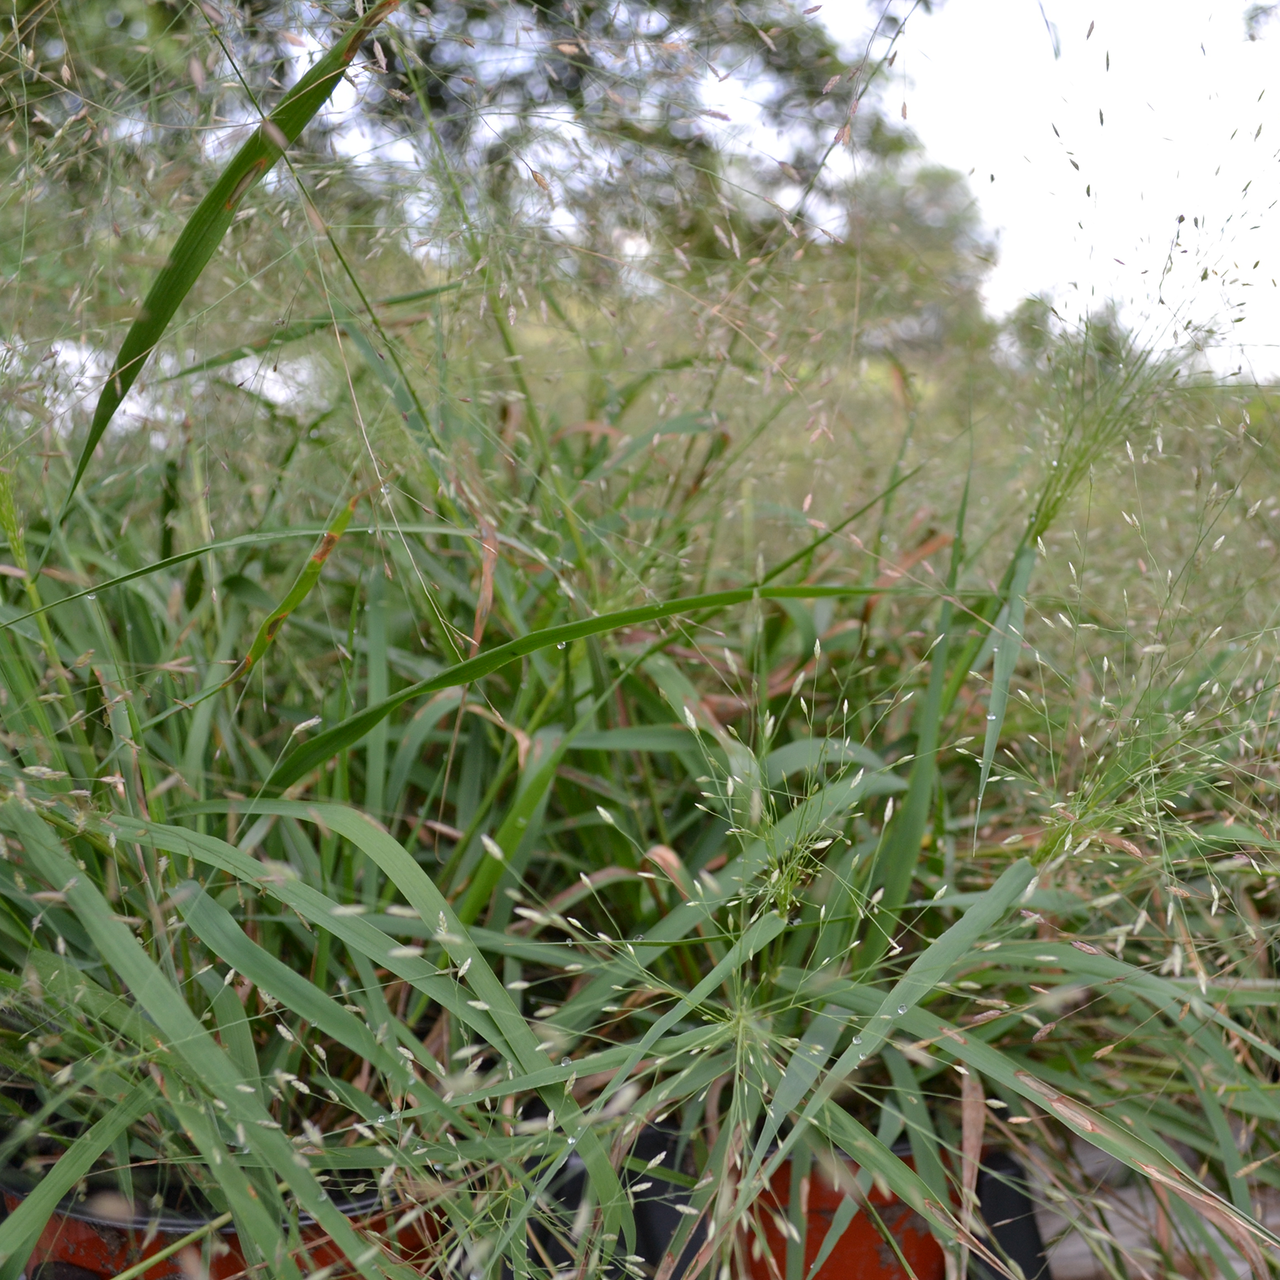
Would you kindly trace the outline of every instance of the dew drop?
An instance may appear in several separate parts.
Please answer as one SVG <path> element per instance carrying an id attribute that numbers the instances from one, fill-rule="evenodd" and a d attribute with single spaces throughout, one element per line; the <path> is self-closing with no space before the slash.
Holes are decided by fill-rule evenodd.
<path id="1" fill-rule="evenodd" d="M 859 1035 L 855 1035 L 852 1039 L 852 1043 L 856 1045 L 862 1043 L 862 1037 Z"/>
<path id="2" fill-rule="evenodd" d="M 95 592 L 90 592 L 87 596 L 87 600 L 96 600 L 97 597 Z"/>
<path id="3" fill-rule="evenodd" d="M 558 650 L 564 650 L 566 646 L 566 643 L 562 641 L 563 642 L 558 642 L 557 647 Z"/>
<path id="4" fill-rule="evenodd" d="M 899 1015 L 905 1014 L 909 1007 L 905 1004 L 898 1005 L 897 1011 Z"/>
<path id="5" fill-rule="evenodd" d="M 572 1065 L 572 1059 L 566 1056 L 562 1058 L 561 1065 L 564 1066 L 568 1066 Z"/>

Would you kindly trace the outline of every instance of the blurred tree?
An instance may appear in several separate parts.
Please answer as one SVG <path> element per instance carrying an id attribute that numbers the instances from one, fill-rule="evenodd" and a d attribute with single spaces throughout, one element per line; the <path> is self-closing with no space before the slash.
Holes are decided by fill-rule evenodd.
<path id="1" fill-rule="evenodd" d="M 862 269 L 859 307 L 863 316 L 863 349 L 936 351 L 949 346 L 959 351 L 986 347 L 994 334 L 980 298 L 980 283 L 994 260 L 994 248 L 983 236 L 978 205 L 962 174 L 928 164 L 907 167 L 890 162 L 873 166 L 851 187 L 847 238 Z"/>
<path id="2" fill-rule="evenodd" d="M 490 201 L 506 212 L 534 212 L 553 198 L 603 234 L 622 226 L 648 234 L 655 210 L 666 220 L 720 192 L 728 131 L 777 128 L 788 151 L 755 178 L 771 190 L 810 185 L 834 142 L 859 141 L 880 150 L 904 144 L 868 98 L 881 66 L 870 53 L 850 64 L 812 7 L 789 0 L 632 0 L 621 4 L 599 0 L 469 0 L 429 4 L 410 0 L 366 44 L 353 95 L 310 127 L 301 144 L 324 155 L 358 132 L 375 174 L 396 143 L 408 141 L 421 163 L 437 167 L 436 201 L 474 217 Z M 68 130 L 84 136 L 86 162 L 104 135 L 100 107 L 112 117 L 106 136 L 176 156 L 190 128 L 251 121 L 288 86 L 314 51 L 330 42 L 332 26 L 355 16 L 354 10 L 301 6 L 293 0 L 159 0 L 79 0 L 73 3 L 21 0 L 0 44 L 0 128 L 12 155 Z M 720 83 L 732 79 L 748 85 L 757 120 L 732 121 L 710 104 Z M 869 49 L 885 54 L 909 5 L 892 0 L 878 21 Z M 59 178 L 74 182 L 77 165 L 64 162 Z"/>

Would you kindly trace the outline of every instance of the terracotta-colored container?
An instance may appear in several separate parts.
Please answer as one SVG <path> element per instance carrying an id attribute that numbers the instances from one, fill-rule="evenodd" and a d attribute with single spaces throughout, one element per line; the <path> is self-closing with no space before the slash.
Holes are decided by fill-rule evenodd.
<path id="1" fill-rule="evenodd" d="M 907 1272 L 892 1245 L 885 1241 L 865 1210 L 858 1212 L 840 1237 L 814 1280 L 908 1280 L 912 1272 L 917 1280 L 945 1280 L 945 1257 L 924 1219 L 892 1195 L 884 1194 L 873 1185 L 867 1198 L 912 1270 Z M 778 1222 L 789 1217 L 791 1169 L 789 1160 L 779 1168 L 752 1212 L 764 1235 L 764 1246 L 752 1228 L 743 1247 L 747 1260 L 748 1280 L 776 1280 L 786 1272 L 787 1241 Z M 808 1276 L 844 1196 L 814 1165 L 808 1180 L 803 1276 Z"/>
<path id="2" fill-rule="evenodd" d="M 39 1271 L 43 1280 L 106 1280 L 169 1248 L 191 1232 L 195 1224 L 150 1232 L 145 1225 L 121 1226 L 94 1216 L 89 1210 L 76 1210 L 55 1213 L 45 1226 L 27 1264 L 27 1276 Z M 295 1255 L 305 1273 L 323 1267 L 334 1266 L 336 1276 L 355 1273 L 325 1232 L 312 1222 L 301 1225 L 302 1248 Z M 207 1274 L 210 1280 L 225 1280 L 245 1274 L 246 1260 L 233 1227 L 214 1234 Z M 200 1245 L 193 1245 L 187 1258 L 178 1250 L 146 1270 L 141 1280 L 160 1280 L 199 1274 Z M 412 1262 L 430 1256 L 433 1221 L 428 1214 L 398 1235 L 402 1261 Z M 358 1227 L 384 1235 L 389 1221 L 381 1210 L 352 1215 Z M 5 1190 L 2 1197 L 6 1213 L 16 1210 L 22 1197 Z"/>

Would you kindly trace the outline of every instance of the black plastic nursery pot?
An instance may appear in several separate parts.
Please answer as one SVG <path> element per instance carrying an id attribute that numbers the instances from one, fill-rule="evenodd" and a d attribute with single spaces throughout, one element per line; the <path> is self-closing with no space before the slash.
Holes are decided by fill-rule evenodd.
<path id="1" fill-rule="evenodd" d="M 813 1280 L 945 1280 L 945 1255 L 924 1220 L 899 1199 L 873 1185 L 868 1195 L 869 1204 L 894 1241 L 890 1245 L 866 1211 L 855 1214 Z M 984 1151 L 976 1192 L 987 1246 L 996 1258 L 1016 1264 L 1026 1280 L 1051 1280 L 1022 1167 L 1004 1151 Z M 678 1151 L 676 1136 L 650 1128 L 641 1133 L 633 1153 L 647 1164 L 661 1153 L 669 1158 L 639 1178 L 630 1177 L 637 1229 L 637 1253 L 652 1274 L 661 1263 L 683 1219 L 681 1208 L 690 1202 L 689 1191 L 662 1176 L 663 1168 L 675 1168 Z M 734 1257 L 745 1260 L 745 1268 L 734 1271 L 734 1280 L 778 1280 L 787 1273 L 787 1242 L 782 1224 L 789 1214 L 791 1163 L 783 1162 L 751 1213 L 755 1221 L 746 1225 Z M 807 1184 L 803 1275 L 808 1277 L 845 1195 L 814 1167 Z M 575 1157 L 550 1190 L 569 1219 L 580 1202 L 586 1183 L 585 1167 Z M 672 1280 L 685 1280 L 706 1236 L 700 1222 L 672 1273 Z M 571 1265 L 573 1256 L 545 1230 L 539 1236 L 545 1258 L 559 1268 Z M 1003 1280 L 1003 1276 L 979 1258 L 970 1258 L 967 1280 Z"/>
<path id="2" fill-rule="evenodd" d="M 27 1265 L 27 1280 L 108 1280 L 153 1258 L 155 1263 L 138 1273 L 141 1280 L 155 1280 L 200 1274 L 212 1280 L 232 1280 L 246 1271 L 246 1256 L 232 1226 L 211 1229 L 211 1219 L 194 1215 L 103 1213 L 94 1198 L 63 1203 L 46 1224 Z M 945 1257 L 924 1220 L 890 1193 L 872 1185 L 867 1200 L 894 1243 L 887 1242 L 867 1211 L 854 1215 L 813 1280 L 945 1280 Z M 985 1152 L 977 1189 L 987 1244 L 995 1256 L 1016 1264 L 1026 1280 L 1051 1280 L 1022 1169 L 1007 1153 Z M 652 1273 L 658 1268 L 682 1221 L 691 1192 L 661 1175 L 677 1158 L 676 1136 L 650 1128 L 640 1134 L 633 1154 L 647 1163 L 662 1153 L 670 1159 L 640 1179 L 631 1176 L 637 1230 L 636 1254 Z M 754 1208 L 734 1254 L 741 1261 L 734 1280 L 779 1280 L 787 1271 L 787 1241 L 782 1223 L 790 1213 L 791 1165 L 784 1161 Z M 809 1276 L 844 1196 L 815 1165 L 806 1183 L 803 1275 Z M 397 1235 L 401 1261 L 441 1276 L 437 1218 L 425 1212 Z M 322 1230 L 304 1217 L 298 1259 L 306 1270 L 328 1267 L 334 1277 L 351 1273 L 348 1263 Z M 581 1202 L 587 1176 L 581 1162 L 573 1158 L 549 1191 L 568 1218 Z M 360 1227 L 385 1234 L 390 1219 L 377 1196 L 365 1196 L 340 1206 Z M 534 1228 L 543 1260 L 557 1267 L 571 1265 L 572 1257 L 548 1229 Z M 672 1280 L 684 1280 L 706 1238 L 699 1222 L 672 1274 Z M 969 1262 L 968 1280 L 997 1280 L 998 1273 L 976 1257 Z M 22 1191 L 0 1188 L 4 1217 L 22 1202 Z"/>

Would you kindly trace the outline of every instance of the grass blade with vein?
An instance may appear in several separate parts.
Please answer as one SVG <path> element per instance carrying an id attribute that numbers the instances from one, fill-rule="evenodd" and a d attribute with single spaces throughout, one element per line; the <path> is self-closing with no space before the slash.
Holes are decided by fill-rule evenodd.
<path id="1" fill-rule="evenodd" d="M 1134 1127 L 1129 1130 L 1102 1112 L 1080 1102 L 1032 1072 L 1029 1063 L 976 1035 L 962 1033 L 961 1029 L 917 1006 L 901 1017 L 901 1026 L 908 1034 L 919 1039 L 946 1043 L 947 1052 L 969 1067 L 1051 1113 L 1074 1132 L 1130 1168 L 1171 1189 L 1208 1213 L 1223 1214 L 1272 1249 L 1280 1247 L 1280 1238 L 1256 1219 L 1245 1218 L 1226 1200 L 1199 1182 L 1139 1133 L 1132 1117 L 1118 1111 Z M 818 979 L 823 997 L 868 1017 L 881 1007 L 879 990 L 840 979 Z M 1049 944 L 1061 954 L 1054 957 L 1055 964 L 1072 965 L 1078 955 L 1063 944 Z M 1113 960 L 1112 964 L 1141 976 L 1141 971 Z M 1046 943 L 1030 944 L 1041 949 Z"/>
<path id="2" fill-rule="evenodd" d="M 886 1045 L 881 1053 L 897 1095 L 897 1105 L 903 1116 L 917 1172 L 942 1203 L 948 1202 L 949 1196 L 946 1175 L 939 1152 L 939 1145 L 930 1113 L 914 1069 L 903 1053 L 895 1047 Z"/>
<path id="3" fill-rule="evenodd" d="M 5 628 L 13 628 L 24 621 L 124 584 L 163 572 L 215 552 L 247 547 L 264 546 L 285 540 L 322 537 L 329 531 L 325 528 L 300 526 L 296 528 L 262 530 L 199 546 L 117 575 L 100 583 L 95 583 L 22 613 L 16 614 L 4 622 Z M 403 523 L 397 526 L 399 532 L 406 533 L 448 535 L 456 534 L 456 528 L 443 524 L 426 525 Z"/>
<path id="4" fill-rule="evenodd" d="M 272 168 L 328 99 L 366 37 L 399 2 L 384 0 L 372 8 L 306 73 L 240 149 L 182 229 L 165 266 L 154 281 L 118 353 L 108 380 L 100 393 L 91 426 L 56 523 L 64 521 L 69 505 L 108 425 L 177 310 L 198 279 L 236 217 L 237 210 L 249 190 Z"/>
<path id="5" fill-rule="evenodd" d="M 453 979 L 439 975 L 434 964 L 419 957 L 405 957 L 396 940 L 365 918 L 335 914 L 338 902 L 299 880 L 262 878 L 260 863 L 221 839 L 175 826 L 113 818 L 119 829 L 129 832 L 129 838 L 167 853 L 189 857 L 261 889 L 310 922 L 332 934 L 349 948 L 367 956 L 378 966 L 405 980 L 444 1008 L 508 1058 L 515 1056 L 489 1013 L 467 1005 L 462 988 Z M 196 807 L 195 812 L 225 812 L 225 806 L 210 804 Z"/>
<path id="6" fill-rule="evenodd" d="M 304 821 L 322 824 L 348 840 L 377 865 L 424 921 L 437 926 L 435 938 L 455 965 L 468 965 L 467 984 L 510 1044 L 515 1062 L 527 1073 L 550 1063 L 535 1034 L 450 905 L 416 861 L 391 836 L 358 811 L 333 804 L 306 804 L 295 802 L 257 803 L 257 812 L 286 814 Z M 622 1187 L 602 1145 L 571 1095 L 561 1090 L 548 1091 L 544 1099 L 561 1115 L 561 1128 L 572 1136 L 577 1154 L 585 1164 L 603 1212 L 604 1235 L 622 1229 L 629 1253 L 635 1249 L 635 1222 Z"/>
<path id="7" fill-rule="evenodd" d="M 777 1169 L 800 1132 L 850 1074 L 885 1043 L 896 1024 L 942 981 L 953 965 L 1001 918 L 1030 884 L 1036 872 L 1028 860 L 1020 859 L 1007 869 L 962 918 L 922 951 L 887 995 L 881 994 L 876 1016 L 867 1020 L 860 1041 L 850 1045 L 828 1072 L 812 1096 L 787 1139 L 779 1145 L 766 1170 L 767 1177 Z"/>
<path id="8" fill-rule="evenodd" d="M 890 944 L 900 910 L 908 895 L 921 854 L 922 840 L 928 821 L 937 775 L 937 754 L 941 722 L 945 713 L 944 698 L 950 649 L 950 635 L 957 580 L 964 553 L 963 537 L 968 498 L 967 483 L 958 514 L 945 595 L 941 607 L 925 701 L 917 710 L 915 755 L 906 798 L 876 853 L 869 889 L 884 889 L 880 917 L 866 933 L 862 967 L 869 973 L 879 964 Z"/>
<path id="9" fill-rule="evenodd" d="M 248 938 L 231 914 L 197 885 L 189 882 L 175 896 L 181 916 L 212 952 L 305 1021 L 313 1025 L 406 1087 L 412 1083 L 403 1062 L 376 1040 L 367 1026 L 307 979 Z"/>

